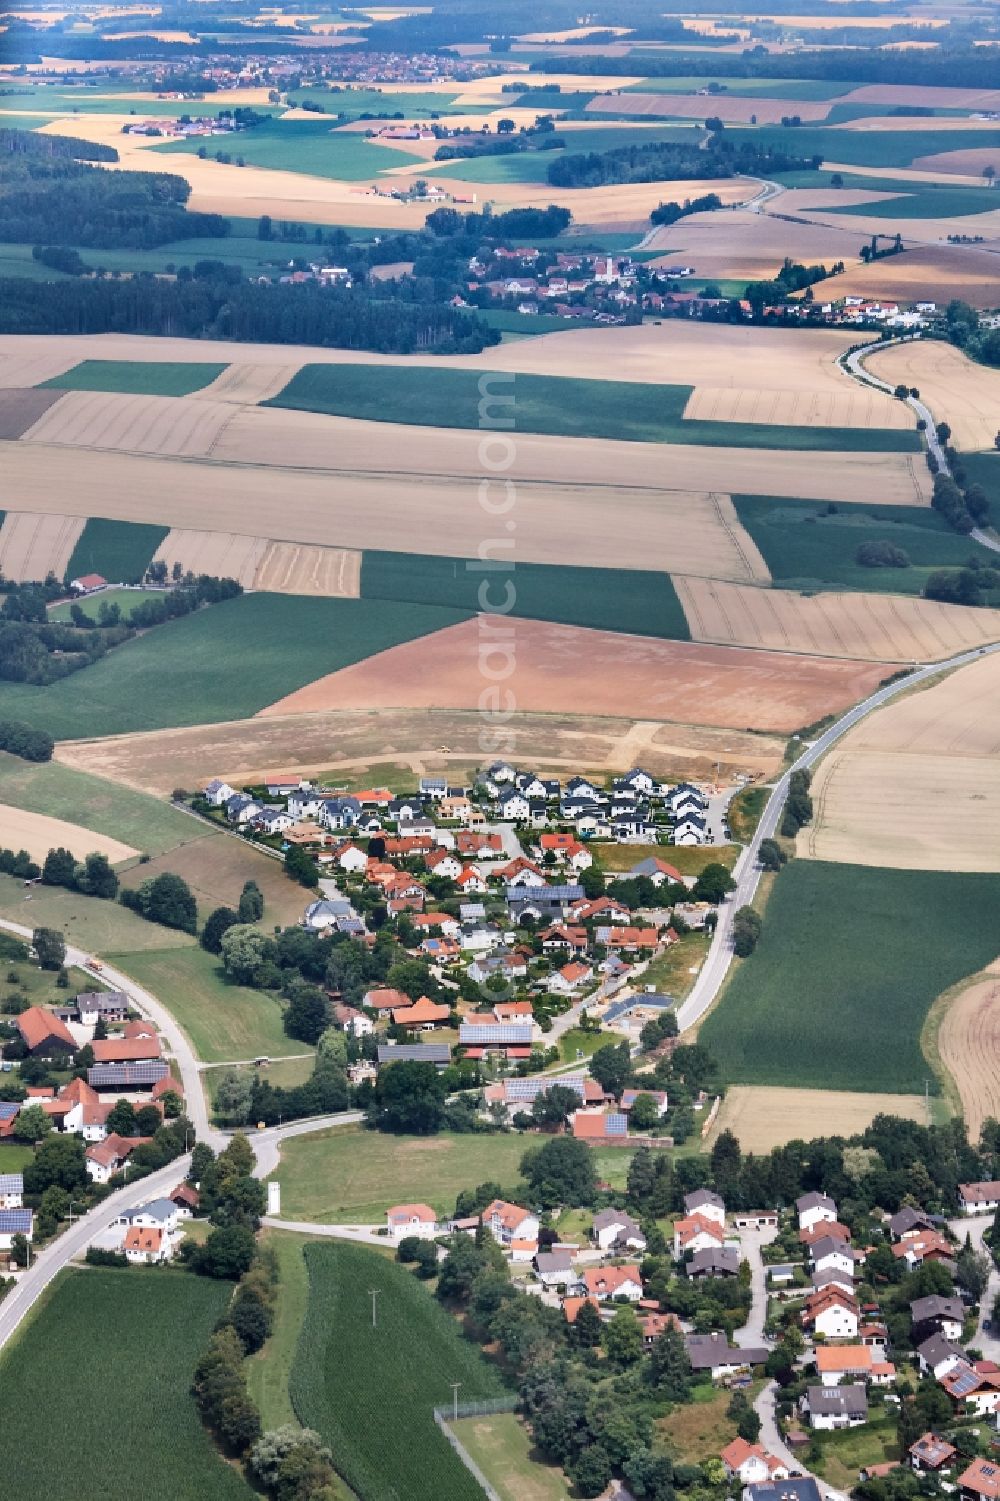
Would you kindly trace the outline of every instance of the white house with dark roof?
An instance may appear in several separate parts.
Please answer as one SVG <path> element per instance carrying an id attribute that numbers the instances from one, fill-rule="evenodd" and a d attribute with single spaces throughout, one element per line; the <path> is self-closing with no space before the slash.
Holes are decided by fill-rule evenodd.
<path id="1" fill-rule="evenodd" d="M 837 1222 L 837 1209 L 835 1201 L 830 1197 L 814 1191 L 806 1194 L 796 1200 L 795 1207 L 798 1217 L 798 1230 L 810 1231 L 823 1222 Z"/>
<path id="2" fill-rule="evenodd" d="M 697 1214 L 716 1223 L 723 1228 L 725 1224 L 725 1204 L 722 1198 L 710 1190 L 702 1188 L 684 1196 L 684 1212 L 689 1217 Z"/>

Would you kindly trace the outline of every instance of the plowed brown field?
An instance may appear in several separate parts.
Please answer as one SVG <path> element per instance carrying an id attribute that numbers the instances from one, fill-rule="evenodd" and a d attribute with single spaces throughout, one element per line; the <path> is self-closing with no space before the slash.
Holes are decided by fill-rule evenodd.
<path id="1" fill-rule="evenodd" d="M 56 390 L 41 390 L 30 388 L 0 388 L 0 439 L 10 440 L 19 438 L 56 402 L 65 394 Z"/>
<path id="2" fill-rule="evenodd" d="M 16 582 L 44 580 L 50 572 L 62 579 L 85 523 L 85 518 L 55 514 L 39 514 L 8 511 L 0 529 L 0 574 Z"/>
<path id="3" fill-rule="evenodd" d="M 785 590 L 769 590 L 711 579 L 673 577 L 694 640 L 892 663 L 939 660 L 984 643 L 1000 640 L 1000 611 L 972 609 L 905 596 L 831 592 L 808 596 Z"/>
<path id="4" fill-rule="evenodd" d="M 839 710 L 870 693 L 885 674 L 883 668 L 860 663 L 717 648 L 531 621 L 481 617 L 447 628 L 417 642 L 404 644 L 317 680 L 261 712 L 265 715 L 366 708 L 474 709 L 502 666 L 512 669 L 501 681 L 509 703 L 520 711 L 643 717 L 776 732 L 790 731 Z"/>

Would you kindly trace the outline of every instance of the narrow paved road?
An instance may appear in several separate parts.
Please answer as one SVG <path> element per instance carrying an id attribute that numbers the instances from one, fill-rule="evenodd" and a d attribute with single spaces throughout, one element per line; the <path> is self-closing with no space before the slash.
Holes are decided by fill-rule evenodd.
<path id="1" fill-rule="evenodd" d="M 764 1330 L 767 1316 L 768 1298 L 766 1283 L 766 1272 L 762 1256 L 762 1247 L 775 1239 L 777 1231 L 773 1229 L 764 1231 L 741 1231 L 740 1236 L 742 1257 L 750 1264 L 752 1299 L 748 1322 L 734 1333 L 734 1342 L 741 1346 L 770 1346 L 773 1342 L 765 1336 Z"/>
<path id="2" fill-rule="evenodd" d="M 776 1382 L 771 1381 L 760 1392 L 753 1405 L 761 1421 L 759 1442 L 764 1449 L 783 1461 L 793 1473 L 813 1476 L 822 1494 L 829 1501 L 845 1501 L 844 1496 L 829 1485 L 821 1477 L 806 1469 L 801 1458 L 795 1455 L 785 1443 L 780 1433 L 775 1416 L 775 1399 L 779 1389 Z"/>
<path id="3" fill-rule="evenodd" d="M 980 1305 L 979 1321 L 975 1334 L 969 1341 L 969 1345 L 982 1351 L 984 1358 L 1000 1363 L 1000 1337 L 994 1332 L 984 1330 L 984 1323 L 992 1320 L 993 1305 L 1000 1292 L 1000 1275 L 983 1240 L 984 1233 L 992 1227 L 993 1215 L 979 1216 L 959 1216 L 949 1222 L 949 1226 L 961 1243 L 968 1234 L 976 1252 L 986 1256 L 991 1268 L 989 1284 Z"/>
<path id="4" fill-rule="evenodd" d="M 679 1026 L 683 1032 L 703 1017 L 717 996 L 732 961 L 732 925 L 735 911 L 752 902 L 760 879 L 758 852 L 763 839 L 773 837 L 778 827 L 792 771 L 811 767 L 853 726 L 894 698 L 944 671 L 966 665 L 985 655 L 1000 651 L 999 642 L 917 668 L 906 677 L 888 684 L 848 711 L 804 750 L 802 754 L 776 783 L 754 836 L 741 853 L 734 868 L 735 889 L 720 907 L 717 927 L 706 959 L 688 997 L 677 1009 Z"/>
<path id="5" fill-rule="evenodd" d="M 375 1226 L 367 1225 L 337 1225 L 289 1220 L 267 1216 L 262 1222 L 266 1227 L 312 1235 L 347 1240 L 358 1243 L 387 1247 L 393 1244 L 385 1234 L 377 1235 Z"/>

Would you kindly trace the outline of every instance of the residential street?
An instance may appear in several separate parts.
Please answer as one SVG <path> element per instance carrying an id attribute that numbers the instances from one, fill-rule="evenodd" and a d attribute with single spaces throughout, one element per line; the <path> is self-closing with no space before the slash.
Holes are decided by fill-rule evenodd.
<path id="1" fill-rule="evenodd" d="M 823 1496 L 832 1501 L 845 1501 L 844 1496 L 826 1483 L 821 1477 L 807 1470 L 802 1462 L 785 1443 L 779 1432 L 774 1411 L 774 1401 L 779 1385 L 771 1380 L 762 1390 L 754 1402 L 754 1408 L 761 1420 L 760 1444 L 768 1451 L 784 1462 L 795 1473 L 813 1476 Z"/>
<path id="2" fill-rule="evenodd" d="M 740 1231 L 741 1257 L 749 1262 L 751 1269 L 752 1302 L 748 1322 L 734 1333 L 734 1342 L 741 1346 L 771 1345 L 772 1341 L 766 1338 L 764 1332 L 768 1303 L 765 1268 L 762 1257 L 762 1247 L 773 1240 L 777 1232 L 773 1230 L 759 1231 Z"/>
<path id="3" fill-rule="evenodd" d="M 985 1359 L 1000 1363 L 1000 1338 L 997 1333 L 984 1330 L 984 1322 L 992 1319 L 993 1304 L 1000 1293 L 1000 1275 L 983 1240 L 984 1233 L 992 1227 L 993 1215 L 971 1217 L 961 1216 L 949 1221 L 949 1227 L 962 1243 L 969 1234 L 976 1252 L 985 1255 L 989 1261 L 991 1269 L 989 1285 L 980 1306 L 980 1319 L 976 1332 L 968 1344 L 981 1350 Z"/>

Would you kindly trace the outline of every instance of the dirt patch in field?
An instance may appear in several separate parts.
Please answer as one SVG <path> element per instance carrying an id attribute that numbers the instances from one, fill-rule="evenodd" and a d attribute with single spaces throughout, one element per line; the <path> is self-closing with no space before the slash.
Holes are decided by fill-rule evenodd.
<path id="1" fill-rule="evenodd" d="M 975 246 L 911 246 L 902 254 L 881 259 L 866 267 L 859 264 L 824 282 L 824 296 L 836 299 L 851 295 L 875 299 L 897 299 L 903 302 L 928 299 L 943 304 L 957 297 L 979 308 L 994 307 L 1000 298 L 998 287 L 1000 258 L 993 252 Z M 921 345 L 905 345 L 898 348 L 908 350 L 925 347 Z"/>
<path id="2" fill-rule="evenodd" d="M 846 383 L 843 391 L 763 391 L 735 386 L 721 387 L 696 386 L 684 410 L 684 419 L 769 425 L 913 430 L 913 416 L 904 404 L 869 387 Z"/>
<path id="3" fill-rule="evenodd" d="M 0 388 L 0 439 L 9 440 L 20 438 L 48 409 L 62 398 L 64 393 L 58 390 L 27 388 Z"/>
<path id="4" fill-rule="evenodd" d="M 694 639 L 722 644 L 900 664 L 943 659 L 965 649 L 1000 640 L 1000 611 L 972 609 L 910 597 L 880 594 L 827 592 L 809 596 L 786 590 L 768 590 L 711 579 L 674 577 L 674 583 Z"/>
<path id="5" fill-rule="evenodd" d="M 794 1140 L 807 1140 L 822 1136 L 850 1136 L 864 1131 L 878 1114 L 892 1114 L 927 1124 L 926 1103 L 920 1095 L 879 1094 L 771 1087 L 733 1086 L 727 1092 L 710 1139 L 714 1141 L 723 1130 L 730 1130 L 736 1135 L 744 1152 L 763 1154 Z"/>
<path id="6" fill-rule="evenodd" d="M 360 598 L 362 552 L 342 549 L 314 547 L 288 543 L 273 542 L 268 544 L 258 566 L 253 585 L 254 589 L 296 595 L 316 595 L 335 598 Z"/>
<path id="7" fill-rule="evenodd" d="M 51 572 L 59 578 L 63 577 L 76 544 L 84 528 L 85 518 L 54 514 L 27 513 L 8 511 L 0 529 L 0 574 L 14 582 L 41 581 Z"/>
<path id="8" fill-rule="evenodd" d="M 69 822 L 0 803 L 0 832 L 4 846 L 15 850 L 26 849 L 33 860 L 41 864 L 50 849 L 60 847 L 68 849 L 77 860 L 81 860 L 89 853 L 104 853 L 113 865 L 139 854 L 132 847 Z"/>
<path id="9" fill-rule="evenodd" d="M 183 458 L 208 456 L 235 412 L 231 404 L 188 398 L 89 391 L 69 391 L 23 435 L 24 441 Z"/>
<path id="10" fill-rule="evenodd" d="M 961 450 L 993 450 L 995 436 L 1000 427 L 1000 371 L 973 362 L 953 345 L 940 341 L 920 341 L 890 347 L 866 362 L 874 375 L 891 384 L 903 383 L 918 389 L 937 422 L 947 421 L 952 429 L 954 445 Z M 996 270 L 993 271 L 992 300 L 997 298 Z"/>
<path id="11" fill-rule="evenodd" d="M 1000 1118 L 1000 962 L 992 965 L 978 978 L 947 1004 L 937 1038 L 938 1051 L 942 1063 L 954 1081 L 961 1099 L 962 1109 L 970 1140 L 977 1141 L 986 1118 Z"/>
<path id="12" fill-rule="evenodd" d="M 598 715 L 647 717 L 781 732 L 810 723 L 867 695 L 883 675 L 882 669 L 864 664 L 715 648 L 519 619 L 506 623 L 498 617 L 482 617 L 447 628 L 417 642 L 404 644 L 317 680 L 261 712 L 266 715 L 363 708 L 474 708 L 480 701 L 488 669 L 509 661 L 513 669 L 502 684 L 520 711 L 568 713 L 581 709 Z"/>
<path id="13" fill-rule="evenodd" d="M 909 694 L 858 723 L 820 764 L 813 778 L 814 820 L 798 838 L 800 856 L 893 868 L 1000 872 L 1000 661 L 992 654 L 950 674 L 929 687 Z"/>
<path id="14" fill-rule="evenodd" d="M 270 364 L 236 361 L 197 394 L 195 398 L 246 405 L 255 405 L 276 395 L 289 383 L 300 367 L 300 362 Z"/>
<path id="15" fill-rule="evenodd" d="M 628 92 L 618 95 L 600 95 L 587 105 L 588 114 L 671 117 L 699 120 L 715 116 L 729 123 L 768 125 L 779 124 L 782 118 L 797 115 L 804 121 L 813 122 L 825 120 L 831 108 L 831 101 L 811 101 L 750 97 L 726 94 L 711 95 Z"/>
<path id="16" fill-rule="evenodd" d="M 498 749 L 547 773 L 624 771 L 639 763 L 666 780 L 714 780 L 718 765 L 724 778 L 746 772 L 769 779 L 783 763 L 784 739 L 741 731 L 645 720 L 597 720 L 585 715 L 517 714 L 506 728 L 510 738 L 502 746 L 483 751 L 481 712 L 364 711 L 262 718 L 97 740 L 58 743 L 56 760 L 141 790 L 167 796 L 176 785 L 194 787 L 216 775 L 249 782 L 277 766 L 311 775 L 338 769 L 356 771 L 387 762 L 409 764 L 417 774 L 446 774 L 451 767 L 477 767 Z"/>
<path id="17" fill-rule="evenodd" d="M 160 544 L 152 561 L 166 563 L 169 572 L 175 563 L 181 563 L 184 572 L 236 579 L 245 588 L 253 588 L 259 564 L 268 545 L 264 538 L 229 533 L 179 529 L 172 529 Z"/>

